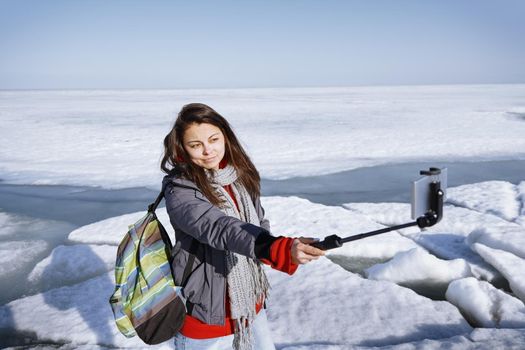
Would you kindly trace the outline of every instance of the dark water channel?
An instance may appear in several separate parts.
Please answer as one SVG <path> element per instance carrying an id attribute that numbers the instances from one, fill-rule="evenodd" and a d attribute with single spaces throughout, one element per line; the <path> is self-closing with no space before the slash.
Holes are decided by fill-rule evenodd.
<path id="1" fill-rule="evenodd" d="M 419 170 L 433 166 L 448 167 L 448 186 L 452 187 L 465 184 L 491 180 L 502 180 L 517 184 L 525 179 L 525 160 L 497 161 L 452 163 L 448 162 L 394 164 L 363 168 L 327 175 L 291 178 L 283 180 L 274 180 L 262 179 L 261 186 L 263 196 L 296 196 L 327 205 L 339 205 L 352 202 L 410 202 L 410 183 L 419 177 Z M 0 183 L 0 210 L 4 212 L 24 215 L 35 218 L 63 221 L 77 226 L 81 226 L 107 218 L 142 210 L 155 199 L 157 192 L 147 188 L 106 189 L 95 187 L 56 185 L 14 185 Z"/>

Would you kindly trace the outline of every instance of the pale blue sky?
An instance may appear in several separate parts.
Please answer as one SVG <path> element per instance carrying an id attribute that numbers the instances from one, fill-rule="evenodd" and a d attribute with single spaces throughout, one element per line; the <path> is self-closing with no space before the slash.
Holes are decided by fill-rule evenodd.
<path id="1" fill-rule="evenodd" d="M 0 89 L 85 88 L 195 88 L 370 85 L 490 83 L 525 83 L 525 1 L 517 0 L 381 0 L 346 1 L 320 0 L 213 1 L 53 0 L 0 0 Z"/>

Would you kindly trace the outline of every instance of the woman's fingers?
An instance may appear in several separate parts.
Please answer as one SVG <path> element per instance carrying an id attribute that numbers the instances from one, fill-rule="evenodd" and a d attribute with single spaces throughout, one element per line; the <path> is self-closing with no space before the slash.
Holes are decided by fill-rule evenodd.
<path id="1" fill-rule="evenodd" d="M 318 241 L 318 239 L 316 239 L 308 237 L 300 237 L 299 239 L 304 245 L 303 244 L 304 251 L 308 254 L 315 256 L 321 256 L 325 255 L 325 251 L 322 250 L 318 248 L 309 245 Z"/>
<path id="2" fill-rule="evenodd" d="M 299 237 L 298 239 L 303 243 L 309 244 L 313 243 L 317 241 L 317 239 L 310 237 Z"/>
<path id="3" fill-rule="evenodd" d="M 324 251 L 309 245 L 309 243 L 314 243 L 316 240 L 312 238 L 300 237 L 299 239 L 295 239 L 292 246 L 292 261 L 297 264 L 304 264 L 309 262 L 313 260 L 317 260 L 319 257 L 324 255 L 325 253 Z"/>

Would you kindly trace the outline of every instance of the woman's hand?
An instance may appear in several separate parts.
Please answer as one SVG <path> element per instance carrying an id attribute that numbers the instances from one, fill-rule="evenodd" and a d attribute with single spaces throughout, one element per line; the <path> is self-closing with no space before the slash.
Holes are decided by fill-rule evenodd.
<path id="1" fill-rule="evenodd" d="M 325 255 L 325 252 L 308 244 L 316 242 L 316 240 L 312 238 L 301 237 L 294 239 L 291 250 L 292 260 L 293 264 L 305 264 L 313 260 L 317 259 L 321 256 Z"/>

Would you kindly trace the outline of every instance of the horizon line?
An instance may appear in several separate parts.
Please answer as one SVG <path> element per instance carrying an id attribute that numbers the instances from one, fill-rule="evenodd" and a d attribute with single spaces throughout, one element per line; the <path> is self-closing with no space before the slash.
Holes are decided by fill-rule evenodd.
<path id="1" fill-rule="evenodd" d="M 4 92 L 13 91 L 89 91 L 135 91 L 139 90 L 143 91 L 148 90 L 153 90 L 157 91 L 162 90 L 168 91 L 175 90 L 249 90 L 272 89 L 296 89 L 335 88 L 354 88 L 358 87 L 363 88 L 386 87 L 414 87 L 437 86 L 475 86 L 498 85 L 525 85 L 525 82 L 500 82 L 496 83 L 421 83 L 387 84 L 364 84 L 342 85 L 309 85 L 287 86 L 268 86 L 222 87 L 161 87 L 157 88 L 153 87 L 87 87 L 65 88 L 0 88 L 0 91 Z"/>

